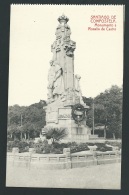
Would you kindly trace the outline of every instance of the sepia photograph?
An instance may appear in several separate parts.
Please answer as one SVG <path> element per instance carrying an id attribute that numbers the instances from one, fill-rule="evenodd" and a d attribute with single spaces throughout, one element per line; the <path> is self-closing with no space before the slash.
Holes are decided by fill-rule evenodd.
<path id="1" fill-rule="evenodd" d="M 124 5 L 30 5 L 12 4 L 10 7 L 10 33 L 9 56 L 9 72 L 8 105 L 7 144 L 6 173 L 6 187 L 59 188 L 84 189 L 121 189 L 121 170 L 122 138 L 122 118 L 123 96 L 123 73 L 124 19 Z"/>

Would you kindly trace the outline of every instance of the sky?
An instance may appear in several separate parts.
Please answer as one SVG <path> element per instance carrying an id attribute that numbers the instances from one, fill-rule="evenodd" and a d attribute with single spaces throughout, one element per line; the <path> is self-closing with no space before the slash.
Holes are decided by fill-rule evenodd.
<path id="1" fill-rule="evenodd" d="M 68 25 L 70 26 L 72 34 L 70 39 L 76 42 L 76 49 L 74 53 L 74 74 L 79 74 L 81 77 L 80 84 L 83 96 L 90 97 L 94 97 L 108 89 L 113 85 L 117 85 L 121 87 L 123 82 L 123 6 L 97 6 L 57 5 L 11 5 L 10 30 L 10 49 L 9 72 L 9 95 L 8 104 L 11 105 L 18 104 L 21 106 L 26 106 L 40 101 L 41 100 L 47 100 L 47 79 L 49 67 L 49 62 L 52 58 L 51 45 L 56 39 L 55 32 L 59 22 L 57 21 L 58 17 L 64 13 L 69 19 Z M 96 16 L 100 15 L 107 16 L 116 16 L 116 30 L 107 30 L 103 31 L 99 30 L 88 30 L 88 27 L 93 27 L 94 23 L 91 23 L 91 16 Z"/>

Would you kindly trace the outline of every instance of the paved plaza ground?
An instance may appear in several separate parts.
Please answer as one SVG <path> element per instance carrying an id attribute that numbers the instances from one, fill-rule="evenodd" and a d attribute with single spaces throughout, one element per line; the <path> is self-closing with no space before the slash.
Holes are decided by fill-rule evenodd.
<path id="1" fill-rule="evenodd" d="M 66 171 L 65 169 L 61 170 L 40 170 L 35 168 L 33 169 L 14 167 L 10 164 L 8 163 L 7 167 L 6 182 L 6 186 L 17 187 L 37 187 L 44 188 L 42 187 L 53 188 L 74 188 L 95 189 L 120 189 L 121 168 L 121 164 L 119 163 L 110 164 L 93 166 L 81 168 L 67 169 Z"/>

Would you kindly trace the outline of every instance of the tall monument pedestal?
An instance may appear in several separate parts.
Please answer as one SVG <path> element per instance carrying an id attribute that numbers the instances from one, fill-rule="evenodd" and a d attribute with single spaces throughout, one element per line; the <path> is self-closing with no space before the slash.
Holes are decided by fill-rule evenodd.
<path id="1" fill-rule="evenodd" d="M 86 110 L 88 107 L 83 101 L 82 94 L 79 81 L 81 77 L 78 74 L 74 75 L 74 51 L 76 48 L 76 42 L 72 41 L 70 37 L 71 33 L 71 29 L 67 23 L 69 20 L 67 16 L 63 15 L 58 18 L 59 23 L 56 29 L 56 39 L 51 46 L 51 50 L 53 54 L 52 60 L 50 62 L 50 68 L 48 74 L 48 99 L 46 108 L 46 128 L 52 127 L 62 128 L 66 128 L 68 132 L 68 136 L 62 141 L 69 141 L 84 142 L 89 139 L 90 132 L 90 128 L 86 125 Z M 83 119 L 77 124 L 76 123 L 72 113 L 73 106 L 78 105 L 76 104 L 80 104 L 84 108 L 82 115 L 81 110 L 75 110 L 75 114 L 77 113 L 78 120 L 83 115 Z"/>

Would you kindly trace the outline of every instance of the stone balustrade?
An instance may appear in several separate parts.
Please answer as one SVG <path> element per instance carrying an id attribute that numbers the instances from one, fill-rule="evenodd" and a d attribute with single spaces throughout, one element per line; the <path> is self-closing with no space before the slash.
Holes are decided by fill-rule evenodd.
<path id="1" fill-rule="evenodd" d="M 80 167 L 84 167 L 94 165 L 105 164 L 119 162 L 121 161 L 121 152 L 119 151 L 115 151 L 103 152 L 95 151 L 90 153 L 84 154 L 78 153 L 80 154 L 72 153 L 71 155 L 70 148 L 64 148 L 63 153 L 64 154 L 45 154 L 27 153 L 7 153 L 7 163 L 12 163 L 13 166 L 22 166 L 30 168 L 33 167 L 33 168 L 48 169 L 67 169 Z"/>

